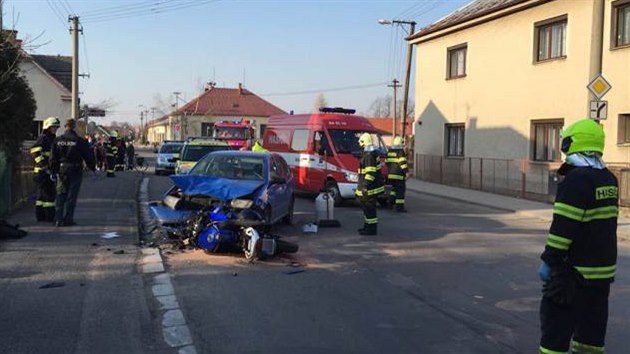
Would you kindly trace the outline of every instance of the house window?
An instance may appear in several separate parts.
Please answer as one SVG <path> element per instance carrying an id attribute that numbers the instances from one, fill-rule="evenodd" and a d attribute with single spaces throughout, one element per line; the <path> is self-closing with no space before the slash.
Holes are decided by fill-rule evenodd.
<path id="1" fill-rule="evenodd" d="M 207 137 L 211 137 L 213 135 L 213 131 L 214 123 L 201 123 L 201 136 Z"/>
<path id="2" fill-rule="evenodd" d="M 566 57 L 566 39 L 567 17 L 563 15 L 562 17 L 540 22 L 535 25 L 536 41 L 535 51 L 536 55 L 535 58 L 537 62 L 561 58 Z"/>
<path id="3" fill-rule="evenodd" d="M 465 124 L 446 124 L 446 131 L 447 149 L 446 153 L 448 156 L 464 157 L 464 144 Z"/>
<path id="4" fill-rule="evenodd" d="M 467 48 L 467 44 L 460 45 L 448 48 L 447 53 L 447 58 L 448 62 L 447 64 L 448 70 L 447 75 L 447 79 L 450 79 L 464 77 L 466 76 L 466 64 Z"/>
<path id="5" fill-rule="evenodd" d="M 619 115 L 618 124 L 618 144 L 626 144 L 630 143 L 630 114 L 621 114 Z"/>
<path id="6" fill-rule="evenodd" d="M 560 149 L 560 135 L 563 125 L 563 121 L 561 120 L 554 121 L 534 122 L 532 127 L 534 137 L 533 142 L 533 156 L 535 161 L 559 161 L 561 156 Z"/>
<path id="7" fill-rule="evenodd" d="M 613 47 L 622 47 L 630 45 L 630 0 L 620 0 L 613 3 L 613 33 L 612 37 L 613 43 Z"/>

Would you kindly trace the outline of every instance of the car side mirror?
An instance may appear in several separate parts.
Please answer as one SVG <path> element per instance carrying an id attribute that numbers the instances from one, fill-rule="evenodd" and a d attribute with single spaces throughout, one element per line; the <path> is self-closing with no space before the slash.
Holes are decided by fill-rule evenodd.
<path id="1" fill-rule="evenodd" d="M 167 159 L 168 162 L 173 163 L 178 161 L 180 159 L 176 157 L 174 157 L 172 158 Z"/>

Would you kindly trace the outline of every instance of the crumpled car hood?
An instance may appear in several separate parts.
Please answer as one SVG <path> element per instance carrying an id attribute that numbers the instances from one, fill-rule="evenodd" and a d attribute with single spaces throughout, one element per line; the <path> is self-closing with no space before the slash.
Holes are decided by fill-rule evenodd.
<path id="1" fill-rule="evenodd" d="M 262 181 L 252 180 L 238 180 L 215 177 L 195 175 L 175 175 L 170 177 L 177 187 L 179 187 L 184 194 L 189 195 L 201 195 L 216 198 L 220 200 L 227 201 L 251 194 L 266 182 Z"/>

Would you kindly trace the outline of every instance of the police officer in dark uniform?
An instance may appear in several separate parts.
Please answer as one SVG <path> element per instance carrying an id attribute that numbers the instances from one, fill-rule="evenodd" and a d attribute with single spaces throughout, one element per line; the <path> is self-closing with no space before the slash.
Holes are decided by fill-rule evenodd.
<path id="1" fill-rule="evenodd" d="M 87 141 L 79 136 L 74 130 L 76 126 L 76 122 L 73 118 L 66 121 L 64 134 L 54 139 L 52 147 L 50 165 L 51 172 L 53 176 L 57 176 L 57 190 L 55 224 L 57 226 L 71 226 L 76 225 L 73 218 L 77 199 L 82 180 L 83 161 L 87 165 L 88 169 L 95 171 L 95 165 L 94 156 L 90 152 Z"/>
<path id="2" fill-rule="evenodd" d="M 553 218 L 538 275 L 544 283 L 540 312 L 542 336 L 539 349 L 539 353 L 567 353 L 570 348 L 573 353 L 603 353 L 608 313 L 608 301 L 610 285 L 615 279 L 617 251 L 618 183 L 616 178 L 605 166 L 601 158 L 604 147 L 604 132 L 600 124 L 590 119 L 583 119 L 571 125 L 561 133 L 562 141 L 561 151 L 567 155 L 565 161 L 558 172 L 565 177 L 559 185 L 554 205 Z"/>
<path id="3" fill-rule="evenodd" d="M 37 221 L 48 221 L 53 222 L 55 214 L 55 198 L 56 196 L 55 185 L 50 177 L 49 160 L 52 144 L 56 134 L 57 130 L 60 126 L 60 122 L 58 118 L 54 117 L 48 117 L 43 122 L 43 131 L 33 146 L 30 150 L 34 160 L 34 177 L 37 187 L 37 197 L 35 211 Z"/>
<path id="4" fill-rule="evenodd" d="M 118 136 L 116 131 L 111 133 L 111 134 L 106 144 L 106 160 L 107 170 L 106 177 L 115 177 L 115 170 L 117 157 L 118 153 L 117 138 Z"/>
<path id="5" fill-rule="evenodd" d="M 359 144 L 364 150 L 359 162 L 359 171 L 358 169 L 359 179 L 357 189 L 355 193 L 362 204 L 364 215 L 364 227 L 358 230 L 359 234 L 364 235 L 376 235 L 378 222 L 376 205 L 378 195 L 384 192 L 383 178 L 380 170 L 379 155 L 376 147 L 372 141 L 372 136 L 368 133 L 363 133 L 359 139 Z"/>
<path id="6" fill-rule="evenodd" d="M 396 211 L 401 212 L 406 212 L 405 205 L 406 177 L 408 170 L 407 160 L 401 137 L 395 137 L 391 147 L 387 153 L 386 161 L 388 168 L 388 181 L 392 188 L 390 195 L 390 204 L 394 206 Z"/>

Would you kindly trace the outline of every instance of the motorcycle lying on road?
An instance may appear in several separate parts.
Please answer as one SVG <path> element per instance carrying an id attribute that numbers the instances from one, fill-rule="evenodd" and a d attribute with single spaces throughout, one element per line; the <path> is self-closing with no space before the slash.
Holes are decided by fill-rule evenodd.
<path id="1" fill-rule="evenodd" d="M 168 233 L 169 241 L 181 247 L 196 247 L 211 253 L 234 249 L 242 250 L 249 261 L 266 258 L 280 253 L 294 253 L 298 251 L 298 244 L 280 240 L 279 236 L 269 233 L 274 220 L 267 216 L 261 202 L 260 195 L 264 181 L 236 181 L 228 179 L 204 176 L 183 175 L 171 177 L 175 185 L 169 189 L 161 202 L 149 206 L 154 219 Z"/>
<path id="2" fill-rule="evenodd" d="M 214 208 L 204 208 L 194 213 L 179 227 L 164 227 L 170 234 L 179 239 L 183 245 L 191 245 L 212 253 L 221 252 L 227 249 L 237 248 L 243 251 L 246 259 L 250 261 L 267 258 L 280 253 L 294 253 L 298 251 L 299 245 L 283 240 L 279 237 L 268 232 L 269 227 L 265 223 L 262 215 L 251 209 L 240 209 L 233 207 L 240 201 L 234 200 L 230 202 L 224 202 Z"/>

